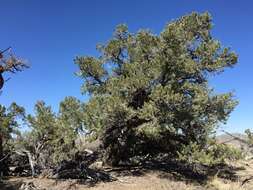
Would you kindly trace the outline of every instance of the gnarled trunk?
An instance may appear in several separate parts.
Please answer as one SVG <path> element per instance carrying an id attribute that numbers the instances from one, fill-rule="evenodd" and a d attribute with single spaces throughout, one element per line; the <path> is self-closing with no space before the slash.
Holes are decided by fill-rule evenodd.
<path id="1" fill-rule="evenodd" d="M 2 73 L 0 73 L 0 90 L 1 90 L 4 84 L 4 79 L 2 75 Z"/>
<path id="2" fill-rule="evenodd" d="M 3 156 L 3 138 L 1 132 L 0 134 L 0 160 L 2 160 Z M 0 165 L 0 179 L 3 175 L 3 166 L 2 168 L 3 164 L 1 162 Z"/>

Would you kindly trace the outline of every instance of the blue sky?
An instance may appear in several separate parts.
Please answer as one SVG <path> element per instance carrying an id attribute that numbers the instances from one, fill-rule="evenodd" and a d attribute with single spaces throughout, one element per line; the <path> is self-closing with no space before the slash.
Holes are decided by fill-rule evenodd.
<path id="1" fill-rule="evenodd" d="M 153 32 L 158 34 L 163 28 L 167 22 L 193 11 L 203 12 L 207 11 L 211 13 L 214 22 L 213 35 L 222 42 L 223 45 L 230 47 L 239 54 L 239 61 L 236 67 L 211 80 L 211 84 L 218 92 L 235 91 L 236 97 L 240 102 L 236 109 L 232 114 L 227 124 L 224 129 L 234 132 L 238 131 L 240 132 L 252 127 L 253 117 L 252 104 L 253 106 L 253 66 L 251 62 L 251 56 L 253 52 L 253 10 L 253 1 L 247 0 L 242 1 L 228 0 L 176 0 L 172 1 L 160 0 L 128 0 L 124 1 L 114 0 L 88 0 L 84 1 L 78 0 L 73 1 L 61 0 L 56 1 L 44 0 L 10 0 L 6 1 L 1 1 L 0 10 L 0 49 L 3 49 L 11 45 L 16 54 L 27 60 L 31 66 L 31 68 L 12 77 L 6 84 L 0 97 L 0 104 L 8 105 L 14 101 L 26 108 L 28 113 L 32 113 L 34 104 L 38 100 L 44 100 L 56 110 L 59 102 L 66 96 L 74 96 L 86 102 L 88 97 L 80 94 L 80 88 L 82 81 L 73 74 L 78 68 L 73 64 L 73 60 L 76 55 L 97 55 L 95 48 L 96 44 L 100 42 L 105 42 L 111 37 L 113 30 L 117 24 L 124 23 L 128 24 L 130 32 L 135 32 L 141 28 L 150 28 Z"/>

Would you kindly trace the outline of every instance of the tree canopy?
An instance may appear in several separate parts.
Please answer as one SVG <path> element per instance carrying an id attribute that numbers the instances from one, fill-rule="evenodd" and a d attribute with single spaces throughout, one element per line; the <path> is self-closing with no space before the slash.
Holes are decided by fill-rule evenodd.
<path id="1" fill-rule="evenodd" d="M 191 13 L 167 24 L 161 33 L 157 35 L 148 30 L 141 30 L 136 33 L 131 33 L 126 25 L 117 26 L 112 37 L 107 43 L 98 45 L 97 49 L 100 53 L 99 57 L 89 56 L 79 56 L 74 59 L 79 68 L 78 75 L 84 79 L 83 92 L 90 94 L 91 98 L 85 107 L 86 111 L 85 120 L 88 128 L 94 137 L 102 139 L 106 159 L 112 164 L 118 164 L 121 160 L 128 159 L 133 155 L 142 154 L 151 154 L 157 152 L 175 152 L 183 146 L 188 145 L 193 142 L 204 147 L 208 138 L 221 122 L 225 122 L 237 103 L 233 98 L 232 93 L 216 94 L 214 90 L 210 87 L 208 82 L 209 78 L 221 73 L 227 68 L 233 67 L 237 61 L 237 55 L 228 48 L 222 46 L 220 42 L 211 36 L 212 22 L 211 16 L 207 13 Z"/>

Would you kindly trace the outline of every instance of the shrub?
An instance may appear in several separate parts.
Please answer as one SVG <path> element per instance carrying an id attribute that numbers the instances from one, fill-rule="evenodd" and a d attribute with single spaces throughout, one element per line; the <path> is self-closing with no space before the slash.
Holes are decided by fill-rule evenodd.
<path id="1" fill-rule="evenodd" d="M 222 163 L 224 163 L 227 161 L 233 161 L 241 159 L 244 157 L 242 151 L 232 146 L 224 144 L 219 144 L 212 140 L 211 140 L 208 145 L 204 148 L 200 147 L 197 143 L 194 142 L 189 144 L 190 145 L 183 146 L 183 148 L 178 152 L 178 156 L 179 160 L 194 164 L 195 163 L 203 164 L 206 165 L 210 166 Z"/>

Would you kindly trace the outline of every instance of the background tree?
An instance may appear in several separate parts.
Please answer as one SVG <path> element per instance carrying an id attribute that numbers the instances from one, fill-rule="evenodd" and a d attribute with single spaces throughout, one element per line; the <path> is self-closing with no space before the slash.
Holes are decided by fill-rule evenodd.
<path id="1" fill-rule="evenodd" d="M 222 72 L 226 68 L 233 67 L 237 61 L 237 56 L 229 48 L 225 48 L 216 40 L 211 35 L 212 24 L 210 15 L 206 13 L 202 14 L 193 13 L 169 23 L 159 35 L 155 35 L 148 30 L 141 30 L 135 34 L 130 33 L 126 25 L 119 25 L 114 32 L 113 38 L 103 45 L 98 45 L 98 49 L 101 54 L 99 57 L 81 56 L 75 58 L 75 62 L 79 67 L 78 75 L 84 79 L 83 91 L 92 95 L 86 106 L 86 114 L 85 118 L 88 128 L 92 131 L 92 135 L 102 139 L 106 159 L 108 163 L 114 165 L 135 155 L 155 154 L 159 152 L 174 154 L 185 146 L 195 143 L 201 149 L 205 148 L 208 138 L 221 122 L 225 122 L 237 103 L 233 98 L 231 93 L 215 94 L 213 89 L 209 87 L 208 78 Z"/>
<path id="2" fill-rule="evenodd" d="M 5 161 L 11 151 L 10 142 L 13 137 L 14 134 L 18 134 L 19 133 L 17 129 L 18 125 L 19 127 L 18 119 L 24 119 L 25 112 L 24 108 L 20 107 L 16 103 L 12 103 L 10 107 L 9 108 L 3 107 L 5 106 L 0 105 L 0 151 L 0 169 L 1 175 L 8 170 L 2 166 L 5 166 Z"/>
<path id="3" fill-rule="evenodd" d="M 3 77 L 3 73 L 9 73 L 7 72 L 14 73 L 19 72 L 23 70 L 24 68 L 28 68 L 28 65 L 22 60 L 16 57 L 10 50 L 11 49 L 10 47 L 0 52 L 0 91 L 3 88 L 4 84 L 5 81 Z M 9 53 L 7 54 L 3 55 L 7 52 Z"/>
<path id="4" fill-rule="evenodd" d="M 29 151 L 33 154 L 35 164 L 41 169 L 46 169 L 55 166 L 62 161 L 71 159 L 77 151 L 76 141 L 80 133 L 84 128 L 83 117 L 83 107 L 80 101 L 73 97 L 66 97 L 60 104 L 58 113 L 54 113 L 51 108 L 52 107 L 46 105 L 44 101 L 39 101 L 35 106 L 35 115 L 28 115 L 27 119 L 27 123 L 30 128 L 30 130 L 22 139 L 18 144 L 25 149 Z"/>
<path id="5" fill-rule="evenodd" d="M 67 97 L 62 101 L 60 103 L 58 116 L 57 114 L 57 128 L 58 128 L 56 141 L 55 142 L 55 146 L 54 155 L 55 159 L 58 163 L 63 160 L 68 160 L 72 158 L 78 150 L 77 147 L 77 140 L 83 132 L 85 128 L 83 119 L 84 109 L 83 104 L 77 99 L 73 97 Z"/>
<path id="6" fill-rule="evenodd" d="M 27 123 L 31 130 L 28 134 L 26 139 L 25 148 L 31 152 L 37 165 L 38 165 L 43 169 L 47 168 L 45 167 L 50 167 L 52 157 L 49 155 L 52 155 L 52 151 L 53 147 L 50 142 L 54 140 L 56 136 L 57 132 L 57 128 L 56 127 L 57 121 L 55 113 L 54 114 L 51 108 L 51 107 L 46 105 L 44 101 L 40 101 L 36 103 L 34 111 L 36 115 L 28 115 L 27 118 Z"/>
<path id="7" fill-rule="evenodd" d="M 23 70 L 23 69 L 29 67 L 23 61 L 10 52 L 10 47 L 2 51 L 0 51 L 0 91 L 3 87 L 5 81 L 3 77 L 3 73 L 15 73 Z M 14 118 L 15 114 L 19 113 L 16 111 L 23 111 L 21 108 L 14 103 L 10 107 L 10 113 L 4 113 L 6 112 L 6 108 L 5 107 L 0 105 L 1 112 L 0 121 L 1 119 L 0 128 L 0 160 L 4 159 L 3 158 L 3 144 L 5 140 L 6 142 L 6 136 L 9 136 L 10 133 L 7 132 L 11 132 L 13 125 L 16 125 Z M 4 53 L 8 52 L 8 54 L 3 55 L 5 54 Z M 12 115 L 12 117 L 9 116 Z M 0 170 L 1 172 L 1 167 Z"/>

